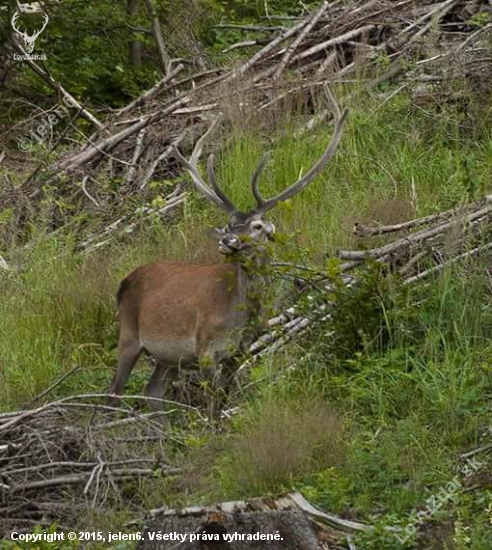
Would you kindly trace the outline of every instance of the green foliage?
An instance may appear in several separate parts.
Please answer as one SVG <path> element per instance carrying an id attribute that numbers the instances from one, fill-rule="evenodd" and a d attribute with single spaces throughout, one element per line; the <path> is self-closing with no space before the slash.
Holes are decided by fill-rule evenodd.
<path id="1" fill-rule="evenodd" d="M 23 403 L 44 388 L 47 382 L 75 364 L 79 365 L 85 373 L 80 375 L 95 389 L 103 381 L 97 371 L 108 355 L 113 329 L 112 295 L 106 273 L 107 265 L 92 259 L 84 261 L 75 256 L 70 242 L 63 244 L 50 240 L 32 252 L 29 261 L 29 268 L 22 273 L 5 277 L 0 282 L 4 298 L 1 303 L 0 344 L 3 367 L 0 372 L 0 401 L 2 408 L 13 402 Z M 63 391 L 71 387 L 69 383 L 59 389 Z"/>
<path id="2" fill-rule="evenodd" d="M 492 392 L 492 302 L 486 272 L 487 260 L 472 261 L 448 270 L 423 285 L 402 288 L 401 279 L 383 274 L 376 263 L 350 293 L 340 283 L 340 262 L 333 257 L 335 249 L 354 247 L 353 222 L 390 223 L 462 204 L 487 192 L 492 158 L 492 134 L 486 118 L 464 126 L 462 108 L 443 107 L 426 115 L 412 106 L 411 97 L 401 93 L 385 104 L 362 93 L 353 103 L 349 123 L 336 158 L 308 189 L 270 214 L 280 233 L 272 248 L 275 260 L 318 266 L 332 281 L 333 291 L 324 298 L 341 303 L 331 321 L 257 365 L 239 399 L 240 410 L 228 432 L 214 436 L 204 435 L 202 426 L 187 435 L 180 459 L 190 474 L 177 484 L 155 479 L 140 490 L 154 507 L 166 502 L 186 503 L 296 489 L 323 508 L 341 514 L 349 514 L 376 526 L 375 530 L 356 536 L 355 545 L 362 548 L 403 548 L 387 525 L 406 526 L 431 496 L 456 475 L 462 452 L 487 443 L 482 437 L 492 422 L 490 403 Z M 202 228 L 223 223 L 223 216 L 193 194 L 185 207 L 183 220 L 170 227 L 155 221 L 130 242 L 86 258 L 74 250 L 71 237 L 45 240 L 40 235 L 31 249 L 4 251 L 19 271 L 2 275 L 0 313 L 0 404 L 6 411 L 26 402 L 76 363 L 82 368 L 50 396 L 104 389 L 114 367 L 115 323 L 114 291 L 121 276 L 150 258 L 215 261 L 215 247 Z M 307 117 L 300 108 L 275 121 L 236 121 L 216 167 L 219 180 L 242 209 L 252 206 L 248 181 L 265 149 L 272 149 L 272 158 L 260 187 L 266 197 L 285 187 L 313 164 L 330 139 L 325 128 L 296 139 L 292 129 Z M 458 495 L 421 526 L 405 548 L 490 548 L 490 458 L 480 453 L 481 470 Z M 284 292 L 292 293 L 290 281 L 275 280 L 275 295 L 280 304 Z M 140 392 L 146 374 L 139 368 L 127 391 Z M 151 183 L 157 195 L 155 206 L 160 206 L 159 189 L 168 182 Z M 4 212 L 0 222 L 10 224 L 10 212 Z M 330 424 L 328 412 L 339 420 Z M 307 298 L 301 307 L 311 307 Z"/>
<path id="3" fill-rule="evenodd" d="M 239 22 L 267 15 L 297 15 L 303 10 L 305 6 L 315 6 L 319 4 L 319 0 L 308 0 L 304 2 L 297 0 L 276 0 L 273 2 L 270 0 L 256 0 L 253 2 L 250 0 L 215 0 L 215 3 L 221 7 L 228 19 Z"/>
<path id="4" fill-rule="evenodd" d="M 357 288 L 347 287 L 339 277 L 330 281 L 334 290 L 327 296 L 328 300 L 340 304 L 333 313 L 332 326 L 333 337 L 330 341 L 329 345 L 331 349 L 336 348 L 337 357 L 344 358 L 357 357 L 357 353 L 362 350 L 379 346 L 384 347 L 387 336 L 387 332 L 381 322 L 383 315 L 387 293 L 387 282 L 379 264 L 375 263 L 362 276 Z M 323 353 L 323 345 L 319 349 Z"/>
<path id="5" fill-rule="evenodd" d="M 491 14 L 485 11 L 481 12 L 477 13 L 472 16 L 469 21 L 469 24 L 473 25 L 475 27 L 480 28 L 484 27 L 490 22 L 491 18 Z"/>
<path id="6" fill-rule="evenodd" d="M 88 99 L 97 106 L 118 107 L 127 104 L 130 98 L 137 96 L 144 90 L 150 88 L 162 75 L 154 39 L 150 32 L 151 24 L 143 1 L 137 3 L 138 10 L 135 14 L 128 13 L 126 1 L 118 2 L 103 0 L 96 2 L 83 2 L 79 0 L 67 0 L 62 3 L 52 0 L 46 0 L 46 10 L 50 18 L 47 28 L 40 36 L 36 44 L 36 50 L 47 55 L 46 64 L 54 78 L 79 99 Z M 195 52 L 197 39 L 204 39 L 209 33 L 212 25 L 219 16 L 220 6 L 211 0 L 201 3 L 199 9 L 194 1 L 154 0 L 161 21 L 167 47 L 173 57 L 191 57 Z M 35 95 L 41 103 L 54 96 L 52 89 L 35 75 L 26 64 L 19 64 L 11 78 L 10 87 L 24 90 L 24 94 Z M 142 53 L 140 62 L 134 65 L 130 59 L 130 45 L 133 41 L 140 45 Z M 22 14 L 22 25 L 28 28 L 35 28 L 39 23 L 39 15 Z M 16 8 L 11 5 L 9 11 L 0 12 L 0 17 L 5 18 L 3 29 L 9 28 L 8 22 Z M 0 33 L 0 46 L 9 40 L 8 32 Z M 11 116 L 17 115 L 15 109 Z"/>

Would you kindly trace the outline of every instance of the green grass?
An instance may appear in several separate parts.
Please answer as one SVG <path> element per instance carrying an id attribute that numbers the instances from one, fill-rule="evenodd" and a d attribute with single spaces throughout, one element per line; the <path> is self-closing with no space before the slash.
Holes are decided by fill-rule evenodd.
<path id="1" fill-rule="evenodd" d="M 489 405 L 492 394 L 490 292 L 468 265 L 468 270 L 460 269 L 437 284 L 407 294 L 404 301 L 380 329 L 390 333 L 383 346 L 373 333 L 374 327 L 369 324 L 361 328 L 363 345 L 351 355 L 332 338 L 320 346 L 326 335 L 318 329 L 288 359 L 280 358 L 272 364 L 260 366 L 254 376 L 257 382 L 242 415 L 236 422 L 234 436 L 220 459 L 215 482 L 223 488 L 223 498 L 252 496 L 258 493 L 257 477 L 261 476 L 263 492 L 277 492 L 296 488 L 318 505 L 334 512 L 403 527 L 415 513 L 425 507 L 427 499 L 456 476 L 461 465 L 460 453 L 487 443 L 492 413 Z M 306 459 L 307 471 L 299 471 L 294 462 L 288 480 L 280 466 L 265 479 L 259 456 L 269 465 L 272 445 L 281 450 L 278 440 L 284 422 L 268 417 L 269 404 L 273 401 L 294 410 L 309 411 L 320 398 L 334 407 L 345 422 L 340 448 L 344 450 L 344 461 L 333 461 L 329 452 L 323 453 L 324 462 L 313 465 Z M 477 456 L 481 465 L 479 471 L 469 478 L 460 476 L 464 490 L 424 524 L 431 533 L 409 538 L 408 547 L 463 548 L 488 548 L 491 542 L 490 525 L 492 502 L 491 480 L 487 472 L 491 464 L 485 452 Z M 458 526 L 463 517 L 471 543 L 464 546 L 456 542 L 460 536 L 448 532 L 440 542 L 432 542 L 443 525 Z M 379 532 L 360 541 L 364 548 L 400 548 L 400 542 Z M 339 330 L 351 330 L 347 320 L 361 304 L 355 300 L 344 305 L 338 313 L 345 324 L 334 323 Z M 335 442 L 340 434 L 331 432 L 328 424 L 318 423 L 319 432 L 331 434 Z M 269 440 L 261 436 L 263 422 L 276 437 Z M 290 432 L 283 437 L 284 446 L 289 444 Z M 251 424 L 256 426 L 257 433 L 252 437 Z M 393 298 L 401 298 L 396 289 Z M 280 458 L 287 453 L 278 450 Z M 256 473 L 250 480 L 249 471 Z"/>
<path id="2" fill-rule="evenodd" d="M 188 433 L 189 448 L 179 456 L 190 472 L 188 481 L 143 491 L 149 505 L 190 503 L 296 489 L 327 510 L 375 523 L 379 529 L 355 542 L 361 548 L 403 548 L 394 536 L 381 530 L 384 524 L 405 525 L 426 500 L 456 475 L 460 452 L 485 444 L 490 437 L 492 381 L 492 302 L 483 264 L 470 261 L 415 289 L 403 290 L 396 279 L 382 280 L 375 272 L 357 295 L 344 301 L 331 326 L 313 329 L 308 336 L 254 368 L 248 388 L 237 398 L 242 410 L 227 433 L 217 438 Z M 445 107 L 423 110 L 412 105 L 410 97 L 401 93 L 385 104 L 380 97 L 361 94 L 351 106 L 350 118 L 338 152 L 328 169 L 303 193 L 270 213 L 281 234 L 273 251 L 278 259 L 324 265 L 337 248 L 353 246 L 352 226 L 355 221 L 391 223 L 449 208 L 482 196 L 490 190 L 490 167 L 492 163 L 492 126 L 472 109 Z M 40 241 L 29 250 L 14 249 L 8 253 L 19 270 L 0 278 L 0 410 L 21 406 L 76 364 L 81 368 L 48 397 L 105 390 L 115 364 L 116 328 L 114 294 L 121 276 L 141 263 L 154 259 L 213 260 L 217 254 L 203 227 L 224 222 L 223 216 L 195 195 L 186 207 L 184 219 L 168 227 L 155 221 L 125 243 L 86 257 L 74 250 L 73 235 Z M 266 197 L 284 188 L 312 165 L 329 141 L 330 126 L 296 138 L 293 127 L 309 116 L 299 114 L 293 119 L 239 124 L 225 143 L 217 163 L 218 180 L 242 209 L 252 206 L 248 180 L 265 150 L 272 150 L 272 160 L 265 172 L 261 188 Z M 464 490 L 445 504 L 405 545 L 409 548 L 491 548 L 492 491 L 487 454 L 477 456 L 484 466 L 475 476 L 463 481 Z M 129 391 L 141 392 L 144 365 L 130 382 Z"/>

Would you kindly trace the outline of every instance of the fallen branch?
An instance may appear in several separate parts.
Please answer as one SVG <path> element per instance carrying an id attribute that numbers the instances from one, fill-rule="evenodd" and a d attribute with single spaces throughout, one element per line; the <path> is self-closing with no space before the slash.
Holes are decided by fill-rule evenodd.
<path id="1" fill-rule="evenodd" d="M 60 93 L 63 98 L 68 100 L 68 103 L 75 108 L 78 109 L 81 115 L 97 127 L 102 129 L 103 124 L 91 113 L 86 109 L 70 94 L 69 94 L 59 82 L 55 81 L 53 77 L 36 63 L 29 59 L 24 49 L 14 40 L 13 43 L 14 48 L 20 53 L 25 56 L 27 63 L 32 70 L 39 76 L 51 87 L 56 91 Z"/>
<path id="2" fill-rule="evenodd" d="M 139 133 L 137 137 L 134 153 L 132 158 L 131 165 L 127 173 L 123 182 L 123 188 L 128 187 L 131 185 L 135 177 L 139 160 L 142 153 L 143 148 L 143 144 L 147 130 L 145 127 Z"/>
<path id="3" fill-rule="evenodd" d="M 334 38 L 332 38 L 324 42 L 317 44 L 294 57 L 293 62 L 300 61 L 311 56 L 316 54 L 331 47 L 335 46 L 340 45 L 362 34 L 368 33 L 376 27 L 373 25 L 366 25 L 366 26 L 356 29 L 350 31 Z"/>
<path id="4" fill-rule="evenodd" d="M 363 260 L 367 258 L 380 258 L 381 256 L 389 254 L 403 247 L 418 243 L 443 233 L 460 224 L 464 225 L 484 216 L 492 213 L 492 206 L 487 206 L 477 211 L 465 216 L 461 219 L 454 221 L 448 221 L 430 229 L 419 231 L 385 246 L 364 251 L 355 251 L 341 250 L 338 254 L 339 258 L 347 260 Z M 492 196 L 488 196 L 485 201 L 489 202 L 492 200 Z"/>
<path id="5" fill-rule="evenodd" d="M 74 367 L 65 373 L 60 377 L 54 383 L 37 395 L 27 403 L 26 403 L 25 407 L 28 407 L 43 398 L 62 383 L 70 376 L 81 369 L 79 365 L 75 365 Z"/>
<path id="6" fill-rule="evenodd" d="M 324 1 L 318 11 L 314 13 L 312 18 L 299 35 L 291 44 L 287 49 L 274 74 L 274 79 L 278 79 L 282 73 L 284 69 L 289 63 L 292 56 L 296 50 L 305 38 L 311 31 L 315 26 L 328 8 L 328 2 Z"/>
<path id="7" fill-rule="evenodd" d="M 9 492 L 13 494 L 21 492 L 22 493 L 29 491 L 48 488 L 48 487 L 63 486 L 77 484 L 86 483 L 92 473 L 79 473 L 51 478 L 43 480 L 25 483 L 17 486 L 10 487 Z M 103 472 L 103 476 L 116 478 L 131 479 L 137 477 L 147 477 L 155 475 L 156 470 L 148 468 L 149 469 L 125 469 L 115 470 L 108 472 Z M 167 475 L 172 476 L 181 473 L 181 470 L 173 468 L 168 470 L 162 469 L 158 470 L 159 475 Z"/>
<path id="8" fill-rule="evenodd" d="M 118 111 L 118 116 L 121 116 L 138 108 L 143 106 L 150 101 L 156 96 L 163 91 L 166 85 L 174 79 L 184 68 L 184 64 L 178 64 L 171 72 L 165 76 L 153 87 L 131 102 L 126 106 Z"/>
<path id="9" fill-rule="evenodd" d="M 488 243 L 488 244 L 475 248 L 465 253 L 459 255 L 451 259 L 446 261 L 439 265 L 426 270 L 414 276 L 404 280 L 404 284 L 407 285 L 420 281 L 428 277 L 437 273 L 441 272 L 448 267 L 456 263 L 461 262 L 469 258 L 479 255 L 479 254 L 492 249 L 492 243 Z"/>
<path id="10" fill-rule="evenodd" d="M 228 78 L 233 78 L 245 74 L 249 70 L 261 59 L 274 50 L 276 46 L 280 44 L 294 35 L 308 23 L 304 20 L 303 20 L 275 39 L 263 48 L 244 64 L 236 70 L 234 70 Z"/>
<path id="11" fill-rule="evenodd" d="M 168 159 L 173 153 L 175 149 L 181 144 L 187 134 L 182 133 L 171 142 L 171 143 L 152 163 L 148 170 L 144 175 L 141 180 L 140 187 L 141 190 L 144 189 L 152 178 L 155 172 L 159 165 Z"/>

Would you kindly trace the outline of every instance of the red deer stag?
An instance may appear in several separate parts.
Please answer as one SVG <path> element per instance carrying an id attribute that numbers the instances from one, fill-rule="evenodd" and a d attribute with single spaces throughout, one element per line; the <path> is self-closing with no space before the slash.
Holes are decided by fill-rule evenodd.
<path id="1" fill-rule="evenodd" d="M 162 398 L 168 385 L 176 376 L 180 367 L 199 367 L 203 378 L 210 418 L 215 419 L 215 392 L 220 388 L 219 363 L 228 358 L 237 350 L 251 343 L 265 325 L 262 314 L 262 295 L 268 283 L 264 268 L 269 264 L 265 243 L 274 233 L 274 225 L 263 217 L 265 213 L 302 190 L 321 172 L 333 156 L 340 140 L 347 111 L 342 112 L 328 89 L 327 94 L 334 113 L 334 131 L 330 142 L 321 157 L 303 177 L 273 198 L 265 200 L 260 193 L 258 183 L 267 159 L 266 154 L 251 178 L 252 193 L 258 205 L 249 212 L 240 212 L 217 184 L 214 169 L 214 155 L 208 157 L 208 176 L 211 186 L 206 183 L 198 171 L 198 164 L 204 141 L 216 125 L 217 120 L 197 143 L 188 162 L 176 149 L 175 154 L 190 174 L 197 190 L 229 215 L 229 222 L 225 228 L 216 230 L 218 239 L 218 251 L 229 259 L 225 262 L 206 265 L 182 263 L 159 262 L 141 266 L 128 275 L 122 282 L 117 294 L 120 321 L 117 369 L 110 388 L 110 403 L 122 392 L 132 369 L 142 351 L 148 352 L 156 361 L 153 373 L 145 388 L 145 395 L 152 398 L 148 401 L 155 410 L 163 410 Z"/>

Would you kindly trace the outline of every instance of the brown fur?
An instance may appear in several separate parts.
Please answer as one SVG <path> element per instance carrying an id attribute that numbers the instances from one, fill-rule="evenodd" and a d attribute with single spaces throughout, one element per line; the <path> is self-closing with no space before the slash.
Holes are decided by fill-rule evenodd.
<path id="1" fill-rule="evenodd" d="M 167 339 L 183 339 L 193 335 L 196 341 L 196 357 L 200 356 L 215 335 L 235 327 L 235 321 L 243 317 L 240 311 L 232 310 L 235 300 L 239 307 L 241 299 L 238 295 L 238 267 L 233 264 L 220 264 L 202 265 L 164 262 L 141 266 L 124 279 L 119 292 L 120 302 L 119 307 L 120 319 L 135 318 L 140 341 L 158 339 L 165 335 Z"/>
<path id="2" fill-rule="evenodd" d="M 122 281 L 117 293 L 120 327 L 118 350 L 118 367 L 110 389 L 111 394 L 120 394 L 141 352 L 145 350 L 158 361 L 154 372 L 144 391 L 148 397 L 161 399 L 167 385 L 176 375 L 180 367 L 201 367 L 203 377 L 209 380 L 209 391 L 216 392 L 220 385 L 216 379 L 217 367 L 220 361 L 228 357 L 243 344 L 252 340 L 260 324 L 261 308 L 249 287 L 261 285 L 262 278 L 250 274 L 247 268 L 236 262 L 203 265 L 197 264 L 158 262 L 139 267 Z M 162 410 L 162 402 L 150 401 L 154 409 Z"/>

